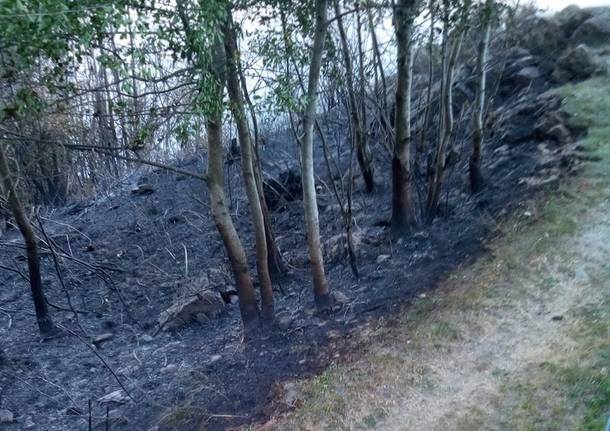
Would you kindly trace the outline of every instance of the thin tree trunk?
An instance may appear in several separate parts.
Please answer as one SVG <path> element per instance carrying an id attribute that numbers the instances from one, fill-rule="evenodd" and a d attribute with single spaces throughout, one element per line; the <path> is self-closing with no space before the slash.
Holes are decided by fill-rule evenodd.
<path id="1" fill-rule="evenodd" d="M 346 73 L 348 100 L 349 101 L 348 108 L 352 125 L 351 129 L 353 134 L 352 144 L 356 149 L 356 154 L 358 162 L 364 181 L 367 193 L 371 193 L 374 189 L 374 175 L 366 140 L 366 131 L 364 128 L 363 121 L 357 100 L 355 91 L 353 65 L 342 17 L 342 13 L 338 0 L 334 0 L 334 8 L 338 26 L 341 44 L 341 50 L 345 67 Z"/>
<path id="2" fill-rule="evenodd" d="M 438 208 L 444 177 L 446 166 L 446 157 L 447 149 L 453 130 L 454 125 L 452 96 L 453 76 L 453 70 L 460 50 L 463 37 L 463 32 L 459 31 L 455 36 L 453 42 L 449 50 L 445 49 L 449 40 L 445 40 L 445 45 L 444 54 L 445 58 L 443 70 L 441 93 L 441 124 L 438 143 L 435 150 L 432 169 L 429 178 L 426 213 L 427 221 L 431 222 L 436 215 Z M 444 38 L 448 38 L 446 34 Z"/>
<path id="3" fill-rule="evenodd" d="M 10 208 L 24 240 L 26 247 L 31 292 L 34 304 L 37 321 L 41 335 L 46 336 L 51 336 L 56 334 L 58 330 L 54 324 L 48 310 L 46 299 L 43 290 L 40 266 L 40 261 L 36 239 L 30 223 L 26 216 L 12 180 L 6 153 L 4 149 L 4 143 L 0 143 L 0 179 Z"/>
<path id="4" fill-rule="evenodd" d="M 330 293 L 325 273 L 323 258 L 320 241 L 319 222 L 315 184 L 313 156 L 313 136 L 321 66 L 324 49 L 326 33 L 327 0 L 315 0 L 315 26 L 314 41 L 310 63 L 307 93 L 307 101 L 303 117 L 303 124 L 304 134 L 300 143 L 301 153 L 303 196 L 304 212 L 310 261 L 312 268 L 314 291 L 314 297 L 317 307 L 324 309 L 333 305 L 334 298 Z"/>
<path id="5" fill-rule="evenodd" d="M 428 50 L 429 62 L 428 79 L 426 97 L 426 102 L 424 116 L 420 132 L 420 139 L 418 149 L 419 155 L 425 155 L 424 149 L 425 145 L 426 137 L 430 121 L 430 114 L 432 95 L 432 89 L 434 74 L 434 60 L 433 53 L 435 26 L 435 9 L 434 0 L 429 0 L 430 22 L 430 26 L 428 40 Z"/>
<path id="6" fill-rule="evenodd" d="M 386 78 L 377 37 L 374 25 L 373 16 L 370 7 L 367 7 L 367 14 L 374 56 L 376 67 L 379 72 L 379 77 L 381 81 L 381 103 L 378 109 L 379 122 L 380 126 L 384 131 L 386 139 L 386 147 L 393 151 L 394 143 L 391 132 L 391 126 L 389 123 L 388 94 Z"/>
<path id="7" fill-rule="evenodd" d="M 249 96 L 245 78 L 241 67 L 239 71 L 241 85 L 245 101 L 250 109 L 254 132 L 254 167 L 255 177 L 265 224 L 266 239 L 267 245 L 268 265 L 272 278 L 280 279 L 287 271 L 286 265 L 277 243 L 272 223 L 271 215 L 266 202 L 264 193 L 261 160 L 259 149 L 262 138 L 258 126 L 257 118 L 253 104 Z"/>
<path id="8" fill-rule="evenodd" d="M 473 147 L 471 156 L 469 160 L 469 175 L 471 191 L 474 193 L 480 190 L 483 185 L 483 179 L 481 171 L 481 153 L 483 140 L 486 85 L 486 69 L 487 55 L 490 36 L 490 20 L 485 17 L 486 11 L 481 11 L 481 33 L 477 51 L 476 75 L 477 83 L 475 100 L 473 114 Z"/>
<path id="9" fill-rule="evenodd" d="M 399 0 L 394 7 L 394 21 L 397 45 L 397 78 L 395 124 L 395 142 L 392 163 L 392 209 L 391 228 L 394 238 L 403 235 L 409 230 L 412 223 L 412 208 L 410 192 L 411 184 L 410 152 L 411 136 L 411 94 L 412 72 L 412 33 L 416 4 L 414 0 Z"/>
<path id="10" fill-rule="evenodd" d="M 363 167 L 362 169 L 365 182 L 366 190 L 370 194 L 374 189 L 374 172 L 373 157 L 369 147 L 368 132 L 368 121 L 366 107 L 366 91 L 367 79 L 365 75 L 365 57 L 363 47 L 360 10 L 360 5 L 356 1 L 357 37 L 357 41 L 359 61 L 359 106 L 360 135 L 361 143 L 360 141 L 361 154 L 357 157 L 362 157 L 363 161 L 359 162 Z"/>
<path id="11" fill-rule="evenodd" d="M 209 112 L 206 121 L 206 128 L 208 140 L 208 169 L 207 180 L 210 198 L 210 205 L 213 218 L 224 244 L 230 262 L 238 293 L 240 310 L 245 332 L 253 330 L 258 325 L 258 305 L 250 274 L 245 251 L 235 228 L 227 205 L 224 187 L 224 158 L 222 140 L 222 101 L 225 57 L 222 42 L 216 42 L 214 46 L 214 56 L 210 72 L 213 76 L 209 84 L 213 86 L 214 98 L 217 106 L 208 106 Z"/>
<path id="12" fill-rule="evenodd" d="M 227 86 L 231 110 L 237 126 L 240 144 L 242 173 L 256 239 L 256 260 L 261 292 L 261 319 L 266 322 L 272 322 L 274 318 L 274 303 L 272 285 L 268 265 L 268 256 L 265 225 L 254 169 L 254 152 L 244 104 L 243 96 L 240 85 L 237 62 L 240 61 L 232 19 L 229 14 L 228 21 L 223 27 L 227 66 Z"/>

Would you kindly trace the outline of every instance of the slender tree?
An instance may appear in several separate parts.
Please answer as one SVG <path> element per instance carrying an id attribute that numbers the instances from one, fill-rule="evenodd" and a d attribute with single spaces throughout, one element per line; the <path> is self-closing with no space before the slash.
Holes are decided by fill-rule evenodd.
<path id="1" fill-rule="evenodd" d="M 368 147 L 366 126 L 364 117 L 365 111 L 364 100 L 361 100 L 362 106 L 358 101 L 356 94 L 353 64 L 342 15 L 343 14 L 338 0 L 333 1 L 341 45 L 341 51 L 345 68 L 346 76 L 346 88 L 348 96 L 348 109 L 350 117 L 351 128 L 353 136 L 352 143 L 356 150 L 356 156 L 364 180 L 366 192 L 371 193 L 374 189 L 374 174 L 370 151 Z M 361 61 L 359 69 L 361 75 L 360 79 L 364 79 L 364 68 Z M 360 23 L 358 18 L 358 34 L 360 39 Z M 365 85 L 362 81 L 360 85 Z"/>
<path id="2" fill-rule="evenodd" d="M 454 71 L 466 29 L 468 15 L 467 0 L 464 5 L 459 5 L 460 20 L 452 27 L 451 16 L 451 0 L 443 0 L 443 22 L 442 61 L 442 69 L 440 99 L 440 124 L 437 142 L 435 147 L 433 159 L 428 171 L 427 198 L 425 216 L 427 221 L 431 222 L 437 213 L 445 175 L 448 149 L 454 126 L 453 103 L 453 89 Z"/>
<path id="3" fill-rule="evenodd" d="M 411 135 L 411 95 L 412 73 L 412 39 L 413 25 L 417 9 L 417 0 L 398 0 L 394 7 L 394 20 L 397 48 L 397 76 L 395 122 L 395 142 L 392 160 L 392 207 L 391 230 L 395 237 L 405 234 L 409 229 L 412 223 L 411 182 L 410 153 Z"/>
<path id="4" fill-rule="evenodd" d="M 268 265 L 268 251 L 266 237 L 265 223 L 254 169 L 255 159 L 254 148 L 247 119 L 244 99 L 240 85 L 238 64 L 239 58 L 236 36 L 231 14 L 228 10 L 227 22 L 223 26 L 224 39 L 227 64 L 226 73 L 230 107 L 237 126 L 240 144 L 242 173 L 255 233 L 256 249 L 256 261 L 261 293 L 261 317 L 264 322 L 273 322 L 274 314 L 274 303 L 272 285 Z"/>
<path id="5" fill-rule="evenodd" d="M 207 179 L 212 215 L 225 247 L 236 283 L 242 320 L 247 333 L 258 325 L 258 308 L 256 296 L 253 287 L 246 256 L 243 246 L 233 223 L 226 200 L 226 195 L 224 189 L 224 159 L 222 137 L 222 107 L 225 55 L 221 40 L 217 38 L 213 46 L 213 56 L 210 68 L 211 79 L 209 85 L 217 106 L 210 106 L 206 121 L 206 128 L 208 140 L 208 168 Z"/>
<path id="6" fill-rule="evenodd" d="M 473 113 L 473 122 L 472 153 L 469 160 L 469 175 L 471 191 L 474 193 L 480 190 L 483 185 L 483 179 L 481 171 L 481 155 L 484 136 L 484 117 L 486 97 L 486 83 L 487 73 L 486 68 L 488 48 L 489 44 L 491 29 L 491 21 L 490 17 L 492 6 L 492 0 L 486 0 L 485 4 L 479 9 L 479 40 L 477 49 L 476 74 L 476 82 L 477 82 Z"/>
<path id="7" fill-rule="evenodd" d="M 310 262 L 312 269 L 315 301 L 318 307 L 323 309 L 332 306 L 334 299 L 330 292 L 325 273 L 323 258 L 320 241 L 319 220 L 315 182 L 313 156 L 313 137 L 321 67 L 324 50 L 324 44 L 327 32 L 327 0 L 315 0 L 315 25 L 313 46 L 310 60 L 305 108 L 302 121 L 304 133 L 300 143 L 301 154 L 303 196 L 304 212 Z"/>
<path id="8" fill-rule="evenodd" d="M 11 174 L 7 157 L 7 153 L 5 149 L 6 143 L 0 140 L 0 180 L 10 208 L 24 240 L 26 248 L 30 287 L 38 325 L 41 335 L 46 336 L 52 336 L 58 334 L 58 329 L 54 324 L 49 311 L 43 289 L 40 266 L 40 259 L 38 249 L 37 241 L 29 220 L 26 215 L 16 190 Z"/>

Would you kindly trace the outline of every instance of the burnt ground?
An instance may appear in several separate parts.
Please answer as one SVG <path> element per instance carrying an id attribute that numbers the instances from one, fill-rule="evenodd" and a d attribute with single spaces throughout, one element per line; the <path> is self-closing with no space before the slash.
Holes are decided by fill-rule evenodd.
<path id="1" fill-rule="evenodd" d="M 447 179 L 441 214 L 431 225 L 421 225 L 400 242 L 391 242 L 386 228 L 390 212 L 389 158 L 380 145 L 376 145 L 377 189 L 373 195 L 363 194 L 361 181 L 356 180 L 356 226 L 363 239 L 358 255 L 361 279 L 355 279 L 343 255 L 327 261 L 327 274 L 332 289 L 345 295 L 350 301 L 332 315 L 318 316 L 313 309 L 310 278 L 304 261 L 306 247 L 302 223 L 302 203 L 295 199 L 272 213 L 279 244 L 292 268 L 292 276 L 282 281 L 277 293 L 278 327 L 262 339 L 243 342 L 238 307 L 229 303 L 220 317 L 203 324 L 194 322 L 174 332 L 155 332 L 158 317 L 177 297 L 204 287 L 227 290 L 232 284 L 223 247 L 208 212 L 206 188 L 199 180 L 163 171 L 149 171 L 145 175 L 155 191 L 147 195 L 132 195 L 129 183 L 117 188 L 106 196 L 43 212 L 45 231 L 70 258 L 63 258 L 61 272 L 67 289 L 61 286 L 48 251 L 43 256 L 46 290 L 55 320 L 70 331 L 58 338 L 42 341 L 37 333 L 27 285 L 18 272 L 0 270 L 0 336 L 9 361 L 0 371 L 0 408 L 12 411 L 16 420 L 1 429 L 88 430 L 90 399 L 93 429 L 148 430 L 158 424 L 159 429 L 229 429 L 267 416 L 278 383 L 311 375 L 348 353 L 343 347 L 351 332 L 368 320 L 391 314 L 418 294 L 427 291 L 457 266 L 485 251 L 485 241 L 496 235 L 497 220 L 521 208 L 525 201 L 566 174 L 572 159 L 563 152 L 568 144 L 544 139 L 534 131 L 534 123 L 549 106 L 549 99 L 537 97 L 550 86 L 543 78 L 514 92 L 514 83 L 506 81 L 507 92 L 496 100 L 497 119 L 485 148 L 484 167 L 488 186 L 476 196 L 468 193 L 465 156 L 453 163 Z M 228 167 L 235 220 L 253 262 L 253 239 L 237 166 Z M 343 229 L 333 197 L 320 180 L 320 217 L 323 240 L 342 233 Z M 1 264 L 24 272 L 23 251 L 18 235 L 14 231 L 0 241 Z M 264 150 L 265 160 L 290 164 L 295 150 L 291 138 L 271 139 Z M 458 154 L 468 154 L 468 122 L 465 118 L 456 132 L 455 146 Z M 97 401 L 100 397 L 121 389 L 117 378 L 133 398 L 107 405 Z M 108 332 L 113 337 L 97 345 L 94 355 L 89 339 Z M 202 171 L 201 159 L 180 163 L 183 169 Z M 69 310 L 67 296 L 78 313 L 78 322 Z M 268 173 L 280 169 L 266 165 Z"/>

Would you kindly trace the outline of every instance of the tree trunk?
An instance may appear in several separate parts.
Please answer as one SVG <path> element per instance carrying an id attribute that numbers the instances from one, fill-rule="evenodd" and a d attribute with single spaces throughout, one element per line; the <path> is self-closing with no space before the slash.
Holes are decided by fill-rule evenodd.
<path id="1" fill-rule="evenodd" d="M 490 36 L 490 22 L 485 16 L 488 11 L 484 10 L 481 13 L 481 21 L 480 38 L 477 51 L 476 76 L 477 82 L 476 93 L 473 112 L 473 147 L 471 156 L 469 160 L 469 175 L 471 192 L 475 193 L 481 189 L 483 185 L 483 179 L 481 171 L 481 153 L 483 140 L 484 130 L 485 95 L 486 91 L 486 69 L 487 55 Z"/>
<path id="2" fill-rule="evenodd" d="M 246 333 L 258 325 L 258 308 L 256 296 L 253 288 L 246 256 L 241 241 L 235 228 L 227 205 L 224 187 L 224 158 L 222 140 L 222 101 L 224 74 L 224 54 L 222 44 L 217 42 L 214 48 L 214 58 L 211 70 L 213 77 L 210 84 L 214 86 L 214 100 L 218 106 L 210 106 L 206 121 L 206 128 L 208 140 L 208 185 L 212 215 L 228 255 L 234 277 L 239 298 L 241 316 Z"/>
<path id="3" fill-rule="evenodd" d="M 240 67 L 239 72 L 240 82 L 245 100 L 250 110 L 252 119 L 254 134 L 254 172 L 262 211 L 265 224 L 266 239 L 267 245 L 268 267 L 272 277 L 278 279 L 288 272 L 282 255 L 279 249 L 273 229 L 271 215 L 266 202 L 264 193 L 261 160 L 259 149 L 260 144 L 262 140 L 258 127 L 257 117 L 256 116 L 254 106 L 249 96 L 245 78 L 243 72 Z"/>
<path id="4" fill-rule="evenodd" d="M 34 304 L 37 321 L 41 335 L 46 336 L 51 336 L 57 334 L 58 330 L 54 324 L 50 315 L 43 290 L 40 267 L 40 261 L 36 239 L 30 223 L 26 216 L 18 196 L 12 179 L 10 175 L 9 165 L 3 143 L 0 143 L 0 178 L 10 208 L 24 240 L 26 247 L 31 292 Z"/>
<path id="5" fill-rule="evenodd" d="M 437 214 L 438 208 L 446 167 L 446 157 L 447 149 L 453 130 L 454 125 L 452 95 L 453 77 L 453 70 L 462 44 L 463 34 L 459 29 L 452 42 L 451 48 L 447 51 L 448 38 L 445 34 L 444 64 L 441 91 L 441 125 L 439 135 L 439 139 L 436 147 L 432 166 L 429 174 L 428 189 L 426 212 L 427 221 L 431 222 Z M 447 26 L 448 20 L 445 20 L 445 26 Z"/>
<path id="6" fill-rule="evenodd" d="M 319 222 L 315 184 L 313 156 L 313 135 L 318 95 L 319 82 L 326 30 L 327 0 L 315 0 L 315 26 L 314 41 L 309 70 L 307 94 L 307 101 L 303 117 L 303 124 L 304 134 L 300 143 L 301 149 L 302 179 L 304 212 L 310 260 L 312 268 L 314 291 L 314 298 L 317 306 L 322 309 L 328 308 L 333 305 L 333 297 L 330 293 L 325 273 L 323 258 L 320 241 Z"/>
<path id="7" fill-rule="evenodd" d="M 374 176 L 370 153 L 368 149 L 366 131 L 363 122 L 362 114 L 359 110 L 355 91 L 353 66 L 343 22 L 341 9 L 338 0 L 334 0 L 334 8 L 340 35 L 341 49 L 346 72 L 347 88 L 349 107 L 350 121 L 352 125 L 351 129 L 353 134 L 352 144 L 356 149 L 356 154 L 358 162 L 364 181 L 367 193 L 371 193 L 374 189 Z"/>
<path id="8" fill-rule="evenodd" d="M 254 170 L 254 152 L 245 110 L 243 95 L 240 86 L 237 62 L 239 61 L 236 38 L 230 14 L 228 20 L 223 29 L 227 64 L 227 86 L 231 110 L 237 126 L 240 144 L 242 173 L 255 233 L 256 249 L 256 260 L 261 292 L 261 319 L 266 322 L 272 322 L 274 318 L 274 303 L 272 285 L 268 265 L 268 255 L 265 224 Z"/>
<path id="9" fill-rule="evenodd" d="M 395 123 L 395 142 L 392 161 L 392 209 L 391 228 L 394 238 L 403 235 L 409 230 L 412 223 L 412 208 L 410 192 L 411 184 L 410 154 L 411 132 L 411 94 L 412 72 L 412 43 L 411 39 L 416 6 L 414 0 L 399 0 L 394 7 L 394 21 L 397 45 L 397 77 Z"/>

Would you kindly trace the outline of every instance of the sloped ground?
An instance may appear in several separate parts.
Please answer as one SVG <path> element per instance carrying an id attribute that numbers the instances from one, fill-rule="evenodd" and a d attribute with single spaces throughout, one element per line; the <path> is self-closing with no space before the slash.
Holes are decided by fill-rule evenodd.
<path id="1" fill-rule="evenodd" d="M 342 258 L 328 259 L 328 273 L 332 288 L 350 298 L 348 306 L 331 317 L 314 314 L 308 270 L 302 259 L 305 248 L 300 201 L 295 201 L 273 214 L 280 245 L 293 266 L 294 276 L 284 282 L 277 296 L 279 328 L 257 343 L 243 343 L 237 307 L 229 304 L 219 318 L 203 323 L 192 323 L 176 331 L 153 336 L 159 314 L 177 298 L 206 287 L 223 291 L 232 288 L 223 249 L 208 213 L 205 187 L 195 180 L 161 172 L 150 172 L 148 180 L 155 192 L 146 196 L 133 195 L 121 189 L 105 198 L 51 211 L 43 220 L 45 228 L 69 258 L 63 259 L 62 271 L 67 291 L 58 282 L 49 253 L 44 256 L 45 287 L 57 322 L 76 333 L 41 342 L 36 332 L 26 283 L 17 272 L 0 271 L 0 337 L 10 362 L 0 370 L 0 409 L 10 409 L 16 420 L 3 426 L 8 430 L 34 429 L 55 430 L 87 429 L 90 399 L 93 428 L 148 430 L 158 426 L 160 430 L 226 429 L 248 423 L 285 408 L 286 396 L 294 392 L 283 384 L 321 372 L 332 360 L 354 361 L 368 346 L 367 328 L 382 324 L 399 316 L 404 305 L 433 288 L 456 267 L 485 252 L 486 241 L 497 233 L 497 221 L 514 212 L 525 213 L 524 199 L 569 173 L 576 156 L 569 142 L 539 133 L 533 126 L 559 99 L 538 96 L 549 88 L 554 56 L 549 60 L 516 50 L 506 61 L 511 72 L 501 77 L 500 94 L 496 99 L 495 134 L 486 144 L 484 161 L 489 187 L 481 194 L 470 196 L 464 177 L 469 142 L 468 119 L 464 118 L 456 134 L 456 148 L 462 156 L 449 171 L 441 218 L 399 243 L 392 243 L 384 226 L 389 213 L 388 160 L 380 149 L 378 156 L 378 189 L 372 197 L 362 194 L 358 183 L 356 225 L 369 242 L 359 251 L 361 278 L 356 281 Z M 226 172 L 231 181 L 235 221 L 251 253 L 252 236 L 236 164 Z M 338 211 L 327 189 L 321 195 L 322 238 L 332 238 L 342 232 Z M 23 272 L 23 249 L 15 233 L 0 242 L 0 262 Z M 265 150 L 273 162 L 287 162 L 293 151 L 282 138 Z M 524 64 L 540 63 L 540 75 L 532 80 L 514 79 Z M 117 391 L 121 402 L 106 404 L 97 401 L 101 397 Z M 110 338 L 91 350 L 91 338 L 108 333 Z M 439 324 L 434 331 L 457 336 L 449 325 Z M 184 168 L 201 171 L 201 162 L 184 163 Z M 67 296 L 78 313 L 78 322 L 68 308 Z M 119 382 L 128 390 L 132 400 L 122 391 Z"/>
<path id="2" fill-rule="evenodd" d="M 350 363 L 334 366 L 313 379 L 289 384 L 290 400 L 295 410 L 256 429 L 267 430 L 356 430 L 361 429 L 396 430 L 603 430 L 610 411 L 610 211 L 610 80 L 606 77 L 563 88 L 560 92 L 567 96 L 566 109 L 575 114 L 574 120 L 590 129 L 583 143 L 589 161 L 577 179 L 553 192 L 548 200 L 542 203 L 531 202 L 523 212 L 500 226 L 506 237 L 490 244 L 490 254 L 450 275 L 431 296 L 421 295 L 413 307 L 405 307 L 395 318 L 373 323 L 362 329 L 358 337 L 369 342 L 366 352 Z"/>

